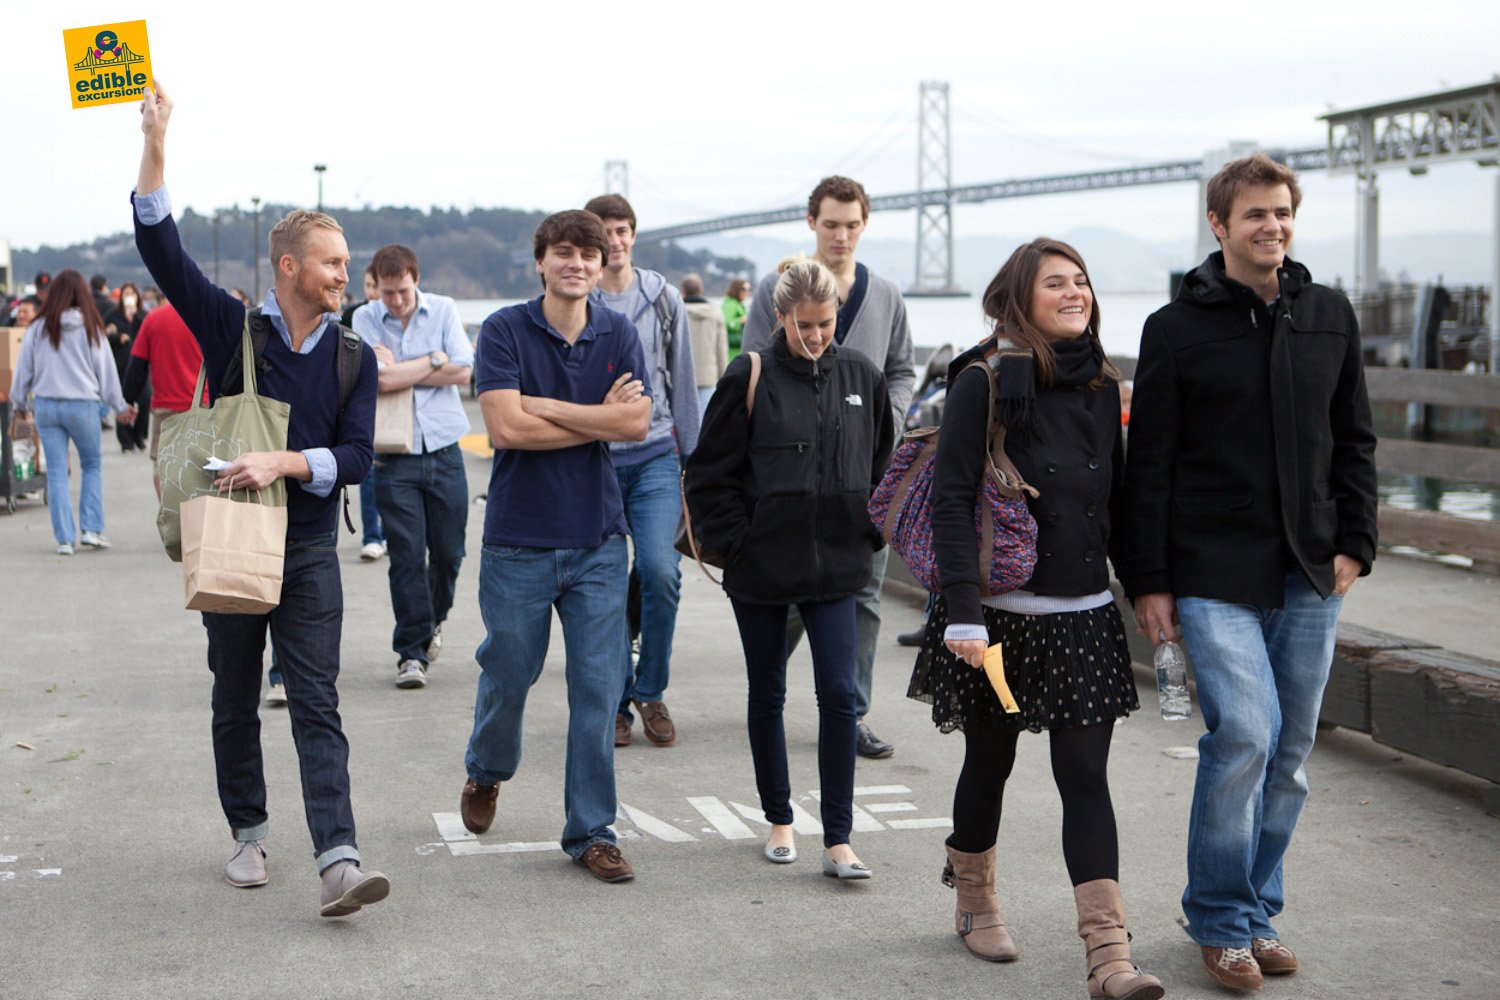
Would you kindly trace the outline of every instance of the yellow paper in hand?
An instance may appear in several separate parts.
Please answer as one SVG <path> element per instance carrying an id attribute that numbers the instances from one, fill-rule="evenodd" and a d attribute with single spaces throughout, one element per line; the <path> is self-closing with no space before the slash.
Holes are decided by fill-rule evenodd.
<path id="1" fill-rule="evenodd" d="M 1011 714 L 1019 713 L 1019 708 L 1005 679 L 1002 648 L 1000 644 L 988 646 L 983 661 L 984 669 L 1006 713 Z"/>

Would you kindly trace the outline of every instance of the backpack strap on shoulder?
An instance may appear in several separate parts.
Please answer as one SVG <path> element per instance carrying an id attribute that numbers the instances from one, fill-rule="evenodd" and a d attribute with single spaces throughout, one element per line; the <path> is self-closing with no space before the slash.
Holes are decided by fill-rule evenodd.
<path id="1" fill-rule="evenodd" d="M 269 372 L 269 365 L 263 358 L 273 327 L 258 305 L 247 312 L 246 320 L 250 335 L 258 375 L 263 375 Z M 241 350 L 236 349 L 231 352 L 231 356 L 220 383 L 220 395 L 234 395 L 243 393 L 243 366 Z"/>
<path id="2" fill-rule="evenodd" d="M 349 327 L 339 324 L 338 329 L 340 333 L 340 347 L 337 353 L 337 365 L 340 389 L 340 411 L 344 408 L 352 396 L 357 384 L 360 370 L 362 338 Z"/>

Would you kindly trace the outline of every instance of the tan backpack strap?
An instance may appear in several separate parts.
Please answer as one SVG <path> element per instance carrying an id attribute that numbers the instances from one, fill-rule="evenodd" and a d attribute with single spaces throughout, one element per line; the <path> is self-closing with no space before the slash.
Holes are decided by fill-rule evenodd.
<path id="1" fill-rule="evenodd" d="M 747 415 L 753 415 L 754 399 L 760 375 L 761 360 L 759 352 L 749 352 L 750 366 L 751 370 L 746 393 L 746 405 Z"/>
<path id="2" fill-rule="evenodd" d="M 679 491 L 681 499 L 683 524 L 690 549 L 696 561 L 705 575 L 716 585 L 722 585 L 721 579 L 714 576 L 702 559 L 686 497 L 685 470 L 680 475 Z"/>

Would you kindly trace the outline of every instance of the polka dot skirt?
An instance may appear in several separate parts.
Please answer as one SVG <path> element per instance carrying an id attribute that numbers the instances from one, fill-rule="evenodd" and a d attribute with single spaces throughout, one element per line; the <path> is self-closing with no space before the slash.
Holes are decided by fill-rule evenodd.
<path id="1" fill-rule="evenodd" d="M 1140 709 L 1123 621 L 1114 602 L 1091 610 L 1040 615 L 1016 614 L 988 607 L 983 609 L 991 644 L 1002 644 L 1007 682 L 1020 709 L 1018 714 L 1005 714 L 984 670 L 973 668 L 947 651 L 942 638 L 948 622 L 946 603 L 939 597 L 930 616 L 908 690 L 908 697 L 932 704 L 934 723 L 945 733 L 956 729 L 1023 728 L 1036 732 L 1108 722 Z"/>

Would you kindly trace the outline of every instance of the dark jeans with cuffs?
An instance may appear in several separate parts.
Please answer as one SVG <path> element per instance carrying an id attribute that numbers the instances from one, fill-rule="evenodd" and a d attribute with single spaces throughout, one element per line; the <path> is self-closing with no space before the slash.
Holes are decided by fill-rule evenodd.
<path id="1" fill-rule="evenodd" d="M 215 767 L 221 805 L 236 840 L 262 839 L 269 830 L 258 711 L 267 627 L 284 675 L 292 733 L 299 762 L 306 818 L 319 872 L 341 860 L 359 861 L 350 796 L 347 740 L 342 732 L 337 691 L 343 610 L 343 597 L 334 533 L 287 542 L 280 605 L 265 615 L 202 613 L 208 640 L 208 665 L 214 676 L 212 696 Z"/>
<path id="2" fill-rule="evenodd" d="M 812 658 L 819 715 L 818 761 L 821 789 L 821 813 L 825 848 L 850 842 L 856 745 L 855 680 L 855 598 L 851 596 L 834 601 L 800 603 L 797 607 L 806 628 Z M 761 605 L 731 599 L 744 649 L 749 687 L 747 725 L 761 806 L 771 824 L 793 823 L 783 710 L 785 701 L 787 650 L 786 634 L 789 605 Z"/>

